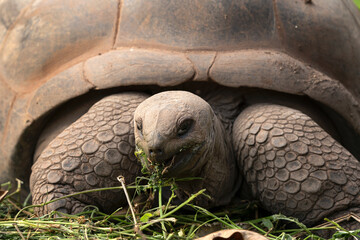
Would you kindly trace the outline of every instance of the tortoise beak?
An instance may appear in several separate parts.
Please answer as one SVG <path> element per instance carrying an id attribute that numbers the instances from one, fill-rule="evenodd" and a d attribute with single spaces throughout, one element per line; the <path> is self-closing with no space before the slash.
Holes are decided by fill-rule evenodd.
<path id="1" fill-rule="evenodd" d="M 148 157 L 151 161 L 152 162 L 159 164 L 161 164 L 163 162 L 164 158 L 164 153 L 162 149 L 160 148 L 149 148 L 149 149 Z"/>
<path id="2" fill-rule="evenodd" d="M 188 177 L 193 176 L 193 172 L 198 168 L 199 160 L 199 155 L 201 155 L 203 148 L 205 144 L 201 143 L 185 149 L 182 148 L 174 153 L 167 153 L 153 150 L 152 154 L 150 151 L 151 150 L 145 151 L 145 155 L 138 157 L 142 164 L 144 166 L 151 171 L 155 168 L 152 168 L 157 165 L 162 167 L 162 175 L 165 177 Z M 142 149 L 137 146 L 137 150 Z"/>
<path id="3" fill-rule="evenodd" d="M 167 140 L 158 133 L 154 133 L 153 136 L 150 141 L 147 142 L 147 149 L 146 153 L 148 157 L 148 160 L 154 164 L 161 165 L 163 165 L 168 159 L 173 157 L 174 153 L 167 153 L 165 149 L 165 141 Z"/>

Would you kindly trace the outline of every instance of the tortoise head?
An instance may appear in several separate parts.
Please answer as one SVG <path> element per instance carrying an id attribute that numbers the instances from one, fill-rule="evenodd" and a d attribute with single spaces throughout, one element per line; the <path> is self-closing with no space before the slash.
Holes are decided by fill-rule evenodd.
<path id="1" fill-rule="evenodd" d="M 155 165 L 162 166 L 165 170 L 163 175 L 174 177 L 185 176 L 189 177 L 197 174 L 206 161 L 204 157 L 211 146 L 214 133 L 214 114 L 209 104 L 199 97 L 191 93 L 182 91 L 168 91 L 154 95 L 143 102 L 139 105 L 135 112 L 134 120 L 135 122 L 134 126 L 135 140 L 137 148 L 145 153 L 145 158 L 141 160 L 143 165 L 148 168 Z"/>

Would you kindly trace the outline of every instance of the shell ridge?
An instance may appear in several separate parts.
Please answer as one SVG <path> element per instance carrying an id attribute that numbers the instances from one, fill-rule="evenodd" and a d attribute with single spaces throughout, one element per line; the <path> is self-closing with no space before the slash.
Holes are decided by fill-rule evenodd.
<path id="1" fill-rule="evenodd" d="M 115 49 L 115 45 L 116 43 L 119 30 L 120 26 L 120 21 L 122 6 L 122 0 L 118 0 L 118 7 L 116 19 L 115 26 L 114 24 L 115 29 L 113 39 L 112 49 Z"/>

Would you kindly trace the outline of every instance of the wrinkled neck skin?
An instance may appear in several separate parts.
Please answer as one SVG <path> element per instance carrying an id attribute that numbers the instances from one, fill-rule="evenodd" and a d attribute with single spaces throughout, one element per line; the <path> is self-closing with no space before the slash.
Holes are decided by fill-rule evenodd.
<path id="1" fill-rule="evenodd" d="M 202 179 L 182 182 L 177 182 L 178 189 L 176 193 L 180 200 L 183 201 L 187 200 L 191 195 L 196 193 L 202 189 L 208 189 L 205 193 L 211 197 L 211 199 L 202 195 L 198 197 L 194 200 L 195 205 L 203 207 L 214 207 L 228 204 L 238 190 L 242 179 L 238 172 L 238 168 L 235 160 L 229 134 L 225 131 L 223 126 L 219 119 L 214 114 L 214 121 L 213 130 L 210 137 L 214 141 L 209 141 L 209 142 L 205 149 L 196 161 L 200 163 L 204 163 L 202 167 L 195 172 L 195 176 Z"/>

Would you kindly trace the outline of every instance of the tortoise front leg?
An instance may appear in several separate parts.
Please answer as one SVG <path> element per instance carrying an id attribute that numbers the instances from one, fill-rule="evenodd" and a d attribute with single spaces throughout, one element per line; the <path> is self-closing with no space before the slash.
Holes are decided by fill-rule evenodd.
<path id="1" fill-rule="evenodd" d="M 117 176 L 123 175 L 127 183 L 132 183 L 138 175 L 141 167 L 134 155 L 133 115 L 136 107 L 148 97 L 139 93 L 124 93 L 107 97 L 98 102 L 85 114 L 61 133 L 46 147 L 32 167 L 32 172 L 30 180 L 30 185 L 34 204 L 39 204 L 66 195 L 81 191 L 103 187 L 118 186 Z M 68 213 L 75 213 L 80 211 L 87 205 L 95 205 L 105 212 L 111 212 L 126 204 L 126 200 L 122 192 L 116 191 L 101 191 L 60 200 L 52 203 L 42 208 L 36 208 L 36 212 L 40 215 L 56 210 Z"/>
<path id="2" fill-rule="evenodd" d="M 301 112 L 287 107 L 276 105 L 259 104 L 247 108 L 239 115 L 234 124 L 233 140 L 240 167 L 253 196 L 261 201 L 264 208 L 272 213 L 282 213 L 286 215 L 295 217 L 306 224 L 312 225 L 321 221 L 325 217 L 335 216 L 339 213 L 344 214 L 350 211 L 349 209 L 353 207 L 352 211 L 359 211 L 360 197 L 359 193 L 360 179 L 360 163 L 342 146 L 309 117 Z"/>

